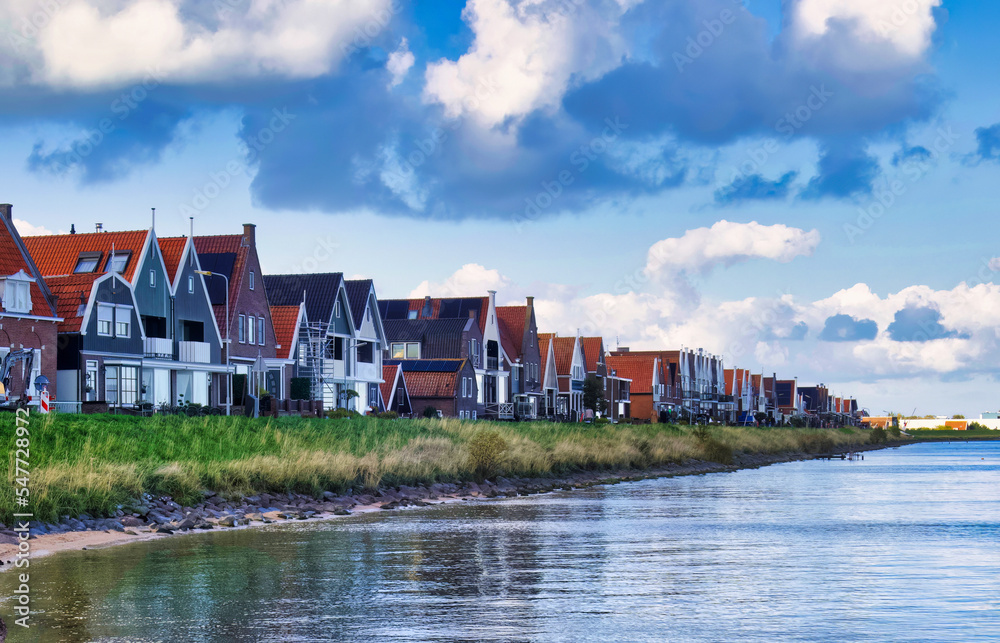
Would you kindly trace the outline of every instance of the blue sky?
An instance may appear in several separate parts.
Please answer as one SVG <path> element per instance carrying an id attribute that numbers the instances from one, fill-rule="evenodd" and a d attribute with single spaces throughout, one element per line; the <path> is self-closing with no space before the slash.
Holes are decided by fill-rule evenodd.
<path id="1" fill-rule="evenodd" d="M 541 325 L 568 335 L 579 328 L 631 346 L 703 346 L 736 365 L 829 384 L 874 410 L 975 414 L 996 408 L 1000 311 L 994 189 L 1000 174 L 1000 86 L 994 79 L 1000 7 L 987 2 L 778 0 L 492 0 L 399 2 L 372 0 L 195 3 L 189 0 L 68 0 L 0 8 L 0 80 L 6 96 L 0 107 L 0 200 L 13 203 L 24 232 L 146 227 L 155 206 L 159 235 L 185 234 L 193 215 L 197 234 L 227 233 L 254 221 L 265 268 L 271 272 L 336 271 L 373 277 L 381 295 L 476 294 L 495 286 L 504 302 L 536 295 Z"/>

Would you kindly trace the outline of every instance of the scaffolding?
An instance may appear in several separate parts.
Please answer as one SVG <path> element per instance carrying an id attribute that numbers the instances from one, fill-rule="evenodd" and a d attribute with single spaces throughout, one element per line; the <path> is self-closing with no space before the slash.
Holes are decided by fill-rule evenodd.
<path id="1" fill-rule="evenodd" d="M 310 379 L 310 391 L 312 399 L 323 401 L 325 408 L 339 408 L 344 400 L 339 399 L 347 386 L 346 359 L 340 360 L 343 365 L 338 367 L 334 358 L 336 337 L 327 335 L 327 324 L 314 322 L 305 324 L 300 330 L 298 364 L 299 376 Z"/>

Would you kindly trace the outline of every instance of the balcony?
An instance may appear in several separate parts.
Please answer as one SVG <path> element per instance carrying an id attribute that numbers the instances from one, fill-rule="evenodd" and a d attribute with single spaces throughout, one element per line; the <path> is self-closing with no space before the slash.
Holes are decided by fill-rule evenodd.
<path id="1" fill-rule="evenodd" d="M 180 362 L 197 363 L 211 363 L 211 345 L 203 342 L 182 341 L 178 343 L 178 358 Z"/>
<path id="2" fill-rule="evenodd" d="M 150 337 L 146 337 L 144 341 L 144 356 L 150 358 L 173 360 L 173 340 L 164 338 Z"/>

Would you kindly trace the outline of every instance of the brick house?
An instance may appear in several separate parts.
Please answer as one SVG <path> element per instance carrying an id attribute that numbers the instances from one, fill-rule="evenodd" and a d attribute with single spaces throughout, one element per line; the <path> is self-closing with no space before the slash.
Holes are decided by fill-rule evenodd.
<path id="1" fill-rule="evenodd" d="M 32 371 L 23 373 L 23 368 L 13 368 L 8 394 L 19 396 L 24 393 L 34 398 L 36 392 L 33 387 L 36 378 L 41 374 L 48 379 L 50 396 L 55 400 L 59 394 L 57 379 L 57 348 L 59 319 L 56 300 L 15 227 L 12 218 L 12 205 L 0 203 L 0 360 L 12 351 L 34 350 Z"/>
<path id="2" fill-rule="evenodd" d="M 543 333 L 538 336 L 549 341 L 554 359 L 553 361 L 558 381 L 558 391 L 555 402 L 555 416 L 560 419 L 568 419 L 572 421 L 577 421 L 582 417 L 583 409 L 583 384 L 586 377 L 585 358 L 579 336 L 575 337 L 559 337 L 554 334 L 547 334 Z"/>
<path id="3" fill-rule="evenodd" d="M 666 409 L 663 401 L 665 394 L 665 385 L 663 381 L 663 370 L 659 357 L 655 355 L 621 353 L 609 355 L 606 359 L 608 367 L 614 370 L 618 377 L 629 380 L 629 417 L 637 419 L 648 420 L 654 423 L 659 421 Z"/>
<path id="4" fill-rule="evenodd" d="M 524 306 L 497 306 L 496 311 L 499 324 L 501 343 L 505 353 L 511 361 L 511 374 L 509 380 L 508 398 L 514 402 L 515 418 L 528 420 L 537 418 L 543 401 L 541 359 L 537 327 L 532 297 L 528 296 Z"/>

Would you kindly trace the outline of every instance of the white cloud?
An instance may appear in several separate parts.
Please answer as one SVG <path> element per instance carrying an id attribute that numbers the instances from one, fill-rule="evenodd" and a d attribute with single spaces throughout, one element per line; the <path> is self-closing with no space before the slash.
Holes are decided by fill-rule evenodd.
<path id="1" fill-rule="evenodd" d="M 424 100 L 444 105 L 448 117 L 471 115 L 484 126 L 498 125 L 511 118 L 517 119 L 538 109 L 556 110 L 564 94 L 574 81 L 594 79 L 619 65 L 628 48 L 618 31 L 618 20 L 631 3 L 621 1 L 615 5 L 603 5 L 597 8 L 561 0 L 469 0 L 462 16 L 476 35 L 470 50 L 456 61 L 442 60 L 427 66 Z"/>
<path id="2" fill-rule="evenodd" d="M 800 44 L 829 35 L 835 21 L 841 21 L 854 42 L 845 46 L 855 54 L 838 56 L 838 62 L 851 64 L 852 66 L 869 68 L 894 65 L 902 60 L 921 58 L 930 45 L 935 25 L 932 9 L 942 4 L 940 0 L 800 0 L 792 8 L 792 23 L 795 36 Z M 894 56 L 871 56 L 868 46 L 885 51 L 885 46 Z"/>
<path id="3" fill-rule="evenodd" d="M 421 212 L 425 209 L 428 196 L 428 190 L 420 185 L 415 168 L 400 157 L 395 145 L 385 145 L 381 150 L 380 156 L 381 166 L 379 177 L 382 183 L 388 188 L 404 203 L 412 210 Z"/>
<path id="4" fill-rule="evenodd" d="M 768 259 L 784 263 L 791 261 L 797 257 L 811 255 L 820 241 L 820 235 L 817 230 L 805 231 L 801 229 L 778 224 L 767 226 L 755 222 L 739 223 L 722 220 L 712 226 L 689 230 L 682 236 L 659 241 L 650 248 L 647 258 L 646 273 L 652 277 L 668 272 L 705 273 L 718 266 L 727 266 L 757 258 Z"/>
<path id="5" fill-rule="evenodd" d="M 502 275 L 495 269 L 488 269 L 478 264 L 471 263 L 464 265 L 446 280 L 440 283 L 434 283 L 427 280 L 423 281 L 409 294 L 409 298 L 417 298 L 426 296 L 447 297 L 484 296 L 488 290 L 502 290 L 511 286 L 510 280 Z"/>
<path id="6" fill-rule="evenodd" d="M 401 83 L 415 62 L 415 56 L 409 51 L 407 38 L 403 38 L 398 49 L 390 54 L 386 63 L 386 67 L 392 76 L 389 87 L 395 87 Z"/>
<path id="7" fill-rule="evenodd" d="M 158 81 L 206 82 L 269 75 L 299 78 L 320 76 L 332 70 L 350 47 L 356 29 L 373 25 L 379 31 L 392 19 L 391 0 L 253 0 L 247 3 L 218 3 L 211 8 L 187 5 L 181 0 L 139 0 L 129 3 L 107 0 L 66 0 L 62 3 L 27 0 L 0 9 L 0 19 L 5 18 L 32 38 L 19 38 L 13 53 L 35 69 L 33 80 L 54 85 L 85 88 L 125 84 L 152 78 Z"/>
<path id="8" fill-rule="evenodd" d="M 18 232 L 22 237 L 33 236 L 45 236 L 55 234 L 43 226 L 36 226 L 26 221 L 14 218 L 13 221 Z"/>

